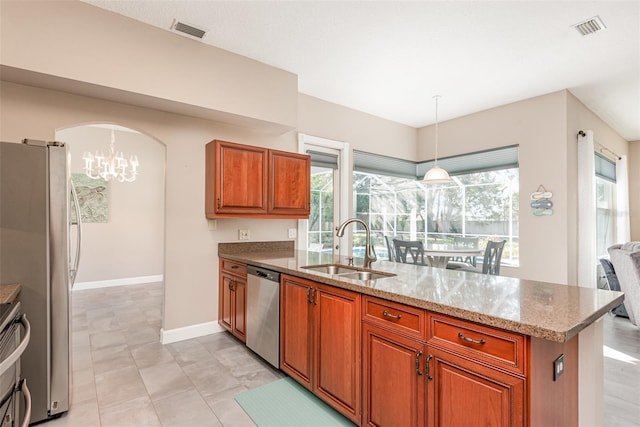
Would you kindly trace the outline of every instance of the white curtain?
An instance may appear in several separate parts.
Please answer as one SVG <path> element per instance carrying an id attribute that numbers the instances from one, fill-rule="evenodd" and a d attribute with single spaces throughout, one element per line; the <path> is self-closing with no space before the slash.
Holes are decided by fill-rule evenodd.
<path id="1" fill-rule="evenodd" d="M 630 223 L 629 198 L 628 158 L 624 154 L 616 163 L 616 243 L 625 243 L 630 241 Z"/>
<path id="2" fill-rule="evenodd" d="M 578 135 L 578 252 L 578 284 L 584 287 L 597 288 L 597 272 L 596 221 L 596 200 L 595 167 L 594 146 L 593 131 L 588 130 Z"/>

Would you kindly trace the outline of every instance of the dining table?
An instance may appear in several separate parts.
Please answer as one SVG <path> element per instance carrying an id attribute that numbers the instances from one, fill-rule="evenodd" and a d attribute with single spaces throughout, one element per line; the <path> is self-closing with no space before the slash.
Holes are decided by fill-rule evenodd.
<path id="1" fill-rule="evenodd" d="M 429 244 L 424 247 L 424 255 L 429 266 L 439 268 L 446 268 L 450 258 L 461 257 L 475 257 L 480 256 L 484 253 L 484 249 L 478 248 L 470 248 L 456 247 L 452 245 L 440 244 Z"/>

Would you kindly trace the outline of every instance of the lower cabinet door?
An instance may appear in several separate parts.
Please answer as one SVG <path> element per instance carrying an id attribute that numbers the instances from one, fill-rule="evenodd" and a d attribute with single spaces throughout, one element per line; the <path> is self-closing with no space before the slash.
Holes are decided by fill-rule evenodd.
<path id="1" fill-rule="evenodd" d="M 439 426 L 443 427 L 456 426 L 525 426 L 525 382 L 523 378 L 488 367 L 441 350 L 428 347 L 429 362 L 428 401 L 428 427 Z"/>
<path id="2" fill-rule="evenodd" d="M 234 308 L 233 313 L 233 326 L 232 333 L 237 337 L 244 342 L 246 342 L 246 280 L 235 279 L 233 288 L 234 292 L 233 301 Z"/>
<path id="3" fill-rule="evenodd" d="M 363 425 L 369 426 L 390 427 L 424 426 L 426 413 L 426 374 L 425 369 L 426 343 L 408 338 L 364 322 L 363 323 Z"/>
<path id="4" fill-rule="evenodd" d="M 361 323 L 360 300 L 359 294 L 346 290 L 318 284 L 313 300 L 315 345 L 315 372 L 314 391 L 317 395 L 355 423 L 360 425 L 361 379 Z"/>
<path id="5" fill-rule="evenodd" d="M 232 322 L 233 300 L 233 278 L 225 274 L 220 274 L 219 295 L 219 324 L 231 333 L 232 331 Z"/>
<path id="6" fill-rule="evenodd" d="M 307 388 L 312 389 L 312 350 L 313 336 L 312 332 L 310 292 L 311 288 L 308 284 L 301 281 L 293 280 L 285 276 L 281 281 L 280 300 L 280 355 L 281 359 L 280 366 L 282 370 Z"/>

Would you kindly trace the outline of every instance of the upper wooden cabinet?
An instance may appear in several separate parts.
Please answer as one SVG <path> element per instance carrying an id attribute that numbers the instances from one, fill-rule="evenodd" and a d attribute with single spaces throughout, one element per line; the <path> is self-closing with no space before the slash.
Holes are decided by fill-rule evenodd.
<path id="1" fill-rule="evenodd" d="M 205 211 L 208 218 L 252 217 L 257 218 L 308 218 L 310 206 L 310 157 L 307 155 L 280 151 L 222 141 L 214 140 L 206 145 Z"/>

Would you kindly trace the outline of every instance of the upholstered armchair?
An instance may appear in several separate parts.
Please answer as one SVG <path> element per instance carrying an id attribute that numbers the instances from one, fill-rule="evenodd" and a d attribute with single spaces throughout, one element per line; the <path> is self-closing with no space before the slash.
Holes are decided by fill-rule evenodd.
<path id="1" fill-rule="evenodd" d="M 629 242 L 627 243 L 614 245 L 608 248 L 609 255 L 617 276 L 620 285 L 621 291 L 625 293 L 625 297 L 624 304 L 630 320 L 636 326 L 640 321 L 640 242 Z"/>

